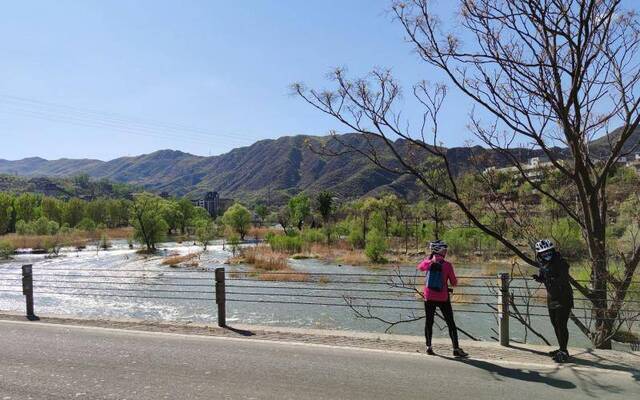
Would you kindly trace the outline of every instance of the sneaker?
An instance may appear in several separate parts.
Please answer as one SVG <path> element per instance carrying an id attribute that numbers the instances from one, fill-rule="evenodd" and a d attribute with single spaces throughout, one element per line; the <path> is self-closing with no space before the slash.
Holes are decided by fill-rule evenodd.
<path id="1" fill-rule="evenodd" d="M 554 357 L 555 357 L 557 353 L 561 351 L 562 350 L 556 349 L 558 350 L 555 350 L 548 352 L 548 355 L 553 358 Z"/>
<path id="2" fill-rule="evenodd" d="M 465 351 L 460 348 L 458 348 L 453 350 L 453 356 L 457 358 L 466 358 L 469 356 Z"/>
<path id="3" fill-rule="evenodd" d="M 563 351 L 558 351 L 558 352 L 553 358 L 556 363 L 564 363 L 568 361 L 569 357 L 568 353 L 567 353 Z"/>
<path id="4" fill-rule="evenodd" d="M 428 346 L 430 347 L 427 347 L 426 354 L 431 355 L 435 355 L 434 350 L 433 352 L 432 347 Z"/>

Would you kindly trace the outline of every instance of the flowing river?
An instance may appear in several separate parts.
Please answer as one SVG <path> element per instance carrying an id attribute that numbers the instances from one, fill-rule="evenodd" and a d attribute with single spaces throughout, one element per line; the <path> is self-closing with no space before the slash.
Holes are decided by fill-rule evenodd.
<path id="1" fill-rule="evenodd" d="M 217 310 L 214 298 L 214 269 L 225 266 L 227 273 L 227 298 L 246 301 L 228 301 L 227 306 L 227 324 L 237 323 L 324 329 L 384 332 L 388 325 L 376 319 L 357 318 L 353 310 L 346 306 L 346 299 L 364 297 L 372 300 L 352 300 L 362 313 L 367 314 L 366 304 L 381 304 L 390 308 L 371 308 L 371 315 L 388 321 L 423 316 L 422 304 L 414 295 L 385 283 L 394 275 L 393 270 L 355 266 L 339 266 L 310 259 L 288 261 L 295 271 L 324 275 L 311 275 L 314 281 L 300 282 L 261 281 L 236 272 L 251 270 L 246 265 L 231 266 L 223 264 L 231 254 L 218 242 L 197 258 L 198 266 L 174 268 L 161 263 L 168 256 L 202 252 L 200 247 L 174 243 L 163 244 L 159 255 L 149 256 L 139 255 L 122 241 L 115 241 L 111 249 L 96 251 L 95 247 L 83 250 L 63 249 L 59 257 L 49 258 L 45 255 L 19 254 L 9 261 L 0 263 L 0 311 L 24 312 L 24 297 L 21 292 L 20 272 L 22 264 L 33 264 L 36 313 L 102 318 L 135 318 L 160 321 L 215 323 Z M 464 279 L 463 284 L 471 287 L 456 289 L 455 317 L 458 326 L 479 339 L 493 340 L 497 326 L 494 314 L 486 303 L 497 305 L 497 296 L 486 287 L 498 282 L 493 268 L 458 265 L 455 272 L 460 276 L 479 276 Z M 425 323 L 421 320 L 394 326 L 392 333 L 422 335 Z M 545 316 L 531 317 L 535 328 L 555 344 L 555 339 L 550 323 Z M 570 346 L 589 347 L 589 340 L 570 322 Z M 519 323 L 511 319 L 511 338 L 520 341 L 524 339 L 524 331 Z M 405 267 L 399 272 L 409 280 L 423 281 L 413 267 Z M 547 314 L 543 302 L 537 302 L 531 310 L 535 314 Z M 434 327 L 434 336 L 447 336 L 445 323 L 439 323 L 440 329 Z M 526 340 L 533 343 L 542 342 L 530 332 Z M 287 304 L 290 302 L 315 303 L 311 304 Z"/>

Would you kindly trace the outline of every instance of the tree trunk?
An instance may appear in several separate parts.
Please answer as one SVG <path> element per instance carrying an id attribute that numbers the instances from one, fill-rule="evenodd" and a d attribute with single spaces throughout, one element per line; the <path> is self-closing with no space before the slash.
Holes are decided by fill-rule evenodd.
<path id="1" fill-rule="evenodd" d="M 600 252 L 592 262 L 592 287 L 594 292 L 592 300 L 593 308 L 592 314 L 595 321 L 595 328 L 593 333 L 592 342 L 595 347 L 599 349 L 611 349 L 611 337 L 613 326 L 613 322 L 610 318 L 608 311 L 607 272 L 607 263 L 605 251 L 597 250 Z"/>
<path id="2" fill-rule="evenodd" d="M 594 346 L 599 349 L 611 349 L 611 338 L 613 323 L 608 312 L 608 293 L 607 282 L 608 268 L 606 244 L 605 224 L 601 224 L 601 219 L 597 212 L 592 207 L 591 218 L 593 226 L 591 234 L 588 239 L 589 251 L 592 264 L 591 278 L 592 284 L 592 305 L 593 303 L 592 315 L 595 321 L 595 328 L 591 339 Z"/>

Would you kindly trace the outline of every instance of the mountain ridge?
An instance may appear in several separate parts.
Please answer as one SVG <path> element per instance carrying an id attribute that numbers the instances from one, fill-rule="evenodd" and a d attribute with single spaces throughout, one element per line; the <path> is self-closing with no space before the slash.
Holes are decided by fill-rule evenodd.
<path id="1" fill-rule="evenodd" d="M 121 157 L 106 161 L 91 159 L 68 159 L 48 160 L 38 157 L 31 157 L 13 161 L 0 159 L 0 173 L 29 177 L 67 177 L 82 174 L 86 174 L 95 179 L 103 179 L 140 186 L 157 193 L 166 192 L 172 195 L 198 198 L 208 191 L 216 190 L 223 196 L 248 201 L 264 201 L 270 203 L 281 203 L 289 196 L 304 190 L 312 192 L 328 189 L 345 198 L 353 198 L 390 191 L 411 197 L 417 192 L 416 181 L 374 166 L 367 158 L 356 152 L 326 158 L 311 149 L 325 146 L 332 151 L 341 151 L 340 144 L 329 136 L 296 135 L 258 141 L 251 145 L 233 149 L 227 153 L 214 156 L 199 156 L 177 150 L 166 149 L 136 156 Z M 507 159 L 495 151 L 478 146 L 470 147 L 454 147 L 446 149 L 453 170 L 456 174 L 468 169 L 507 165 Z M 373 148 L 392 165 L 396 161 L 383 140 L 367 138 L 360 134 L 351 133 L 338 136 L 341 141 L 354 148 L 364 150 Z M 518 156 L 523 160 L 542 155 L 540 151 L 522 148 L 517 150 Z M 402 154 L 409 154 L 410 149 L 405 140 L 395 140 L 394 145 Z M 595 140 L 600 153 L 607 138 Z M 640 140 L 639 129 L 633 140 Z M 426 152 L 418 157 L 427 157 Z"/>

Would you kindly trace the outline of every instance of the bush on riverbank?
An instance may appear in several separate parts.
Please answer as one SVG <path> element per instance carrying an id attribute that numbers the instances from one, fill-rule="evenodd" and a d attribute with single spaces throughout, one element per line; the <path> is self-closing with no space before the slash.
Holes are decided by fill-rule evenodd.
<path id="1" fill-rule="evenodd" d="M 0 259 L 9 259 L 13 253 L 14 253 L 15 249 L 8 241 L 4 240 L 0 240 Z"/>
<path id="2" fill-rule="evenodd" d="M 387 249 L 387 244 L 382 232 L 375 228 L 370 230 L 367 236 L 365 249 L 365 253 L 369 260 L 374 263 L 386 263 L 386 260 L 384 256 Z"/>
<path id="3" fill-rule="evenodd" d="M 282 235 L 268 234 L 266 239 L 270 246 L 272 251 L 290 254 L 301 253 L 303 244 L 302 238 L 296 235 Z"/>

